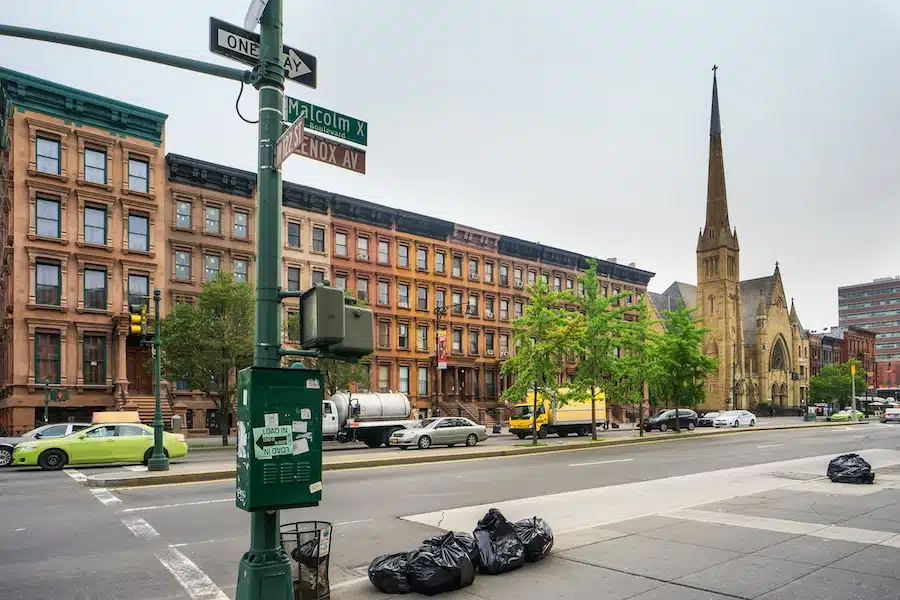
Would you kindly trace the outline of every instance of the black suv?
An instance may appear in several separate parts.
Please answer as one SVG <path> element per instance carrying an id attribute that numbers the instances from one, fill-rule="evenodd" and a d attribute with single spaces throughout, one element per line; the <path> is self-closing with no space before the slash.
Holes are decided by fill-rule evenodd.
<path id="1" fill-rule="evenodd" d="M 649 432 L 655 429 L 664 432 L 670 429 L 675 429 L 675 409 L 667 409 L 648 419 L 644 423 L 644 429 Z M 692 430 L 697 426 L 699 418 L 697 413 L 691 409 L 685 408 L 678 408 L 678 419 L 680 423 L 680 428 L 685 429 Z"/>

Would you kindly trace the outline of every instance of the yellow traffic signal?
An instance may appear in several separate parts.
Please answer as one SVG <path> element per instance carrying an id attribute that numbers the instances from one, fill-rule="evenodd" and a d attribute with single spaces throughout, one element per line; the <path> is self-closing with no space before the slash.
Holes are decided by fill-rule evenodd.
<path id="1" fill-rule="evenodd" d="M 129 306 L 130 312 L 130 333 L 134 335 L 140 335 L 146 333 L 147 329 L 146 324 L 146 306 L 143 304 L 133 304 Z"/>

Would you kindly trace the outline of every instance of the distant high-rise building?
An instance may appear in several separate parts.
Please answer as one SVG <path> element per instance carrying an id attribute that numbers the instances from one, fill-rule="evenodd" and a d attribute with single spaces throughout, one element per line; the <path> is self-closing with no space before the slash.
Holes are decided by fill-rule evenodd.
<path id="1" fill-rule="evenodd" d="M 900 276 L 877 278 L 870 282 L 847 286 L 838 287 L 839 322 L 841 326 L 854 326 L 876 332 L 876 386 L 881 389 L 900 387 L 900 379 L 897 372 L 900 361 Z"/>

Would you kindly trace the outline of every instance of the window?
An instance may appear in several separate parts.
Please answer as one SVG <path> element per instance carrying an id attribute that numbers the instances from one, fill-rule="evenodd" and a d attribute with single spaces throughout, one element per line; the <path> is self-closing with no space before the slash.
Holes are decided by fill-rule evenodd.
<path id="1" fill-rule="evenodd" d="M 129 306 L 134 305 L 140 305 L 149 306 L 149 277 L 145 275 L 129 275 L 128 280 L 128 302 Z"/>
<path id="2" fill-rule="evenodd" d="M 107 271 L 98 269 L 85 268 L 84 273 L 84 308 L 91 310 L 107 310 Z"/>
<path id="3" fill-rule="evenodd" d="M 334 287 L 342 290 L 343 291 L 347 289 L 347 279 L 345 275 L 335 275 L 334 282 Z"/>
<path id="4" fill-rule="evenodd" d="M 38 171 L 51 174 L 61 174 L 60 149 L 60 141 L 37 136 L 36 141 L 36 166 Z"/>
<path id="5" fill-rule="evenodd" d="M 357 298 L 362 301 L 368 302 L 369 298 L 368 293 L 368 279 L 357 279 Z"/>
<path id="6" fill-rule="evenodd" d="M 568 290 L 572 290 L 574 286 L 574 282 L 572 279 L 568 279 L 567 277 L 566 284 L 566 289 Z"/>
<path id="7" fill-rule="evenodd" d="M 317 285 L 323 283 L 325 279 L 325 272 L 317 269 L 312 269 L 312 285 Z"/>
<path id="8" fill-rule="evenodd" d="M 233 271 L 234 281 L 237 283 L 248 283 L 248 261 L 243 259 L 233 259 Z"/>
<path id="9" fill-rule="evenodd" d="M 428 310 L 428 292 L 427 288 L 423 287 L 417 287 L 417 309 L 422 310 Z"/>
<path id="10" fill-rule="evenodd" d="M 129 214 L 128 221 L 128 249 L 149 252 L 149 219 L 147 216 L 138 214 Z"/>
<path id="11" fill-rule="evenodd" d="M 435 304 L 436 308 L 443 308 L 446 304 L 446 290 L 436 290 L 436 295 Z"/>
<path id="12" fill-rule="evenodd" d="M 452 303 L 451 310 L 453 314 L 462 314 L 463 309 L 462 306 L 462 292 L 452 292 Z"/>
<path id="13" fill-rule="evenodd" d="M 579 281 L 578 286 L 578 293 L 581 297 L 585 295 L 585 286 L 583 282 Z"/>
<path id="14" fill-rule="evenodd" d="M 469 354 L 478 354 L 479 350 L 479 330 L 469 330 Z"/>
<path id="15" fill-rule="evenodd" d="M 418 367 L 418 377 L 417 392 L 419 396 L 428 396 L 428 367 Z"/>
<path id="16" fill-rule="evenodd" d="M 379 321 L 378 328 L 378 344 L 380 348 L 390 348 L 390 323 L 385 321 Z"/>
<path id="17" fill-rule="evenodd" d="M 491 331 L 487 331 L 485 334 L 485 354 L 489 356 L 494 356 L 495 337 L 495 333 Z"/>
<path id="18" fill-rule="evenodd" d="M 493 318 L 494 314 L 495 301 L 494 297 L 489 297 L 489 296 L 485 298 L 485 316 L 488 318 Z"/>
<path id="19" fill-rule="evenodd" d="M 500 320 L 509 320 L 509 301 L 505 299 L 500 299 Z"/>
<path id="20" fill-rule="evenodd" d="M 438 273 L 445 273 L 445 254 L 442 252 L 435 252 L 435 271 Z"/>
<path id="21" fill-rule="evenodd" d="M 427 271 L 427 249 L 423 248 L 417 248 L 417 268 L 423 271 Z"/>
<path id="22" fill-rule="evenodd" d="M 106 152 L 85 147 L 84 153 L 84 180 L 87 182 L 106 185 L 107 181 L 106 169 L 107 163 L 107 156 Z"/>
<path id="23" fill-rule="evenodd" d="M 410 366 L 399 366 L 399 390 L 401 393 L 408 394 L 409 392 L 409 386 Z"/>
<path id="24" fill-rule="evenodd" d="M 404 268 L 409 266 L 409 246 L 402 244 L 398 244 L 398 266 Z"/>
<path id="25" fill-rule="evenodd" d="M 500 334 L 500 348 L 501 356 L 505 356 L 508 355 L 509 349 L 509 336 L 506 334 Z"/>
<path id="26" fill-rule="evenodd" d="M 347 256 L 347 234 L 343 232 L 335 232 L 335 254 L 339 256 Z"/>
<path id="27" fill-rule="evenodd" d="M 59 263 L 42 263 L 38 262 L 36 266 L 36 304 L 43 305 L 59 306 L 61 303 L 61 267 Z"/>
<path id="28" fill-rule="evenodd" d="M 518 301 L 516 302 L 515 303 L 515 318 L 521 318 L 523 315 L 523 303 L 519 301 Z"/>
<path id="29" fill-rule="evenodd" d="M 288 291 L 300 291 L 300 268 L 296 267 L 288 267 L 287 272 L 287 287 Z"/>
<path id="30" fill-rule="evenodd" d="M 357 237 L 357 258 L 361 260 L 369 260 L 369 238 L 360 236 L 361 237 Z"/>
<path id="31" fill-rule="evenodd" d="M 469 279 L 478 279 L 478 263 L 477 259 L 469 259 L 468 265 Z"/>
<path id="32" fill-rule="evenodd" d="M 462 265 L 462 256 L 452 256 L 452 276 L 457 277 L 461 277 Z"/>
<path id="33" fill-rule="evenodd" d="M 325 229 L 321 227 L 312 227 L 312 251 L 324 253 L 325 251 Z"/>
<path id="34" fill-rule="evenodd" d="M 505 286 L 509 284 L 509 280 L 508 273 L 509 269 L 508 265 L 500 264 L 500 284 Z"/>
<path id="35" fill-rule="evenodd" d="M 549 275 L 546 273 L 542 273 L 541 280 L 542 278 L 542 282 L 546 285 L 549 285 Z"/>
<path id="36" fill-rule="evenodd" d="M 384 264 L 389 264 L 389 241 L 379 240 L 378 243 L 378 262 Z"/>
<path id="37" fill-rule="evenodd" d="M 405 349 L 409 349 L 408 324 L 402 323 L 398 323 L 398 348 Z"/>
<path id="38" fill-rule="evenodd" d="M 495 371 L 491 370 L 487 370 L 485 375 L 486 393 L 487 397 L 492 397 L 497 395 L 496 382 L 496 376 Z"/>
<path id="39" fill-rule="evenodd" d="M 428 325 L 419 325 L 417 328 L 417 340 L 416 349 L 419 351 L 428 351 Z"/>
<path id="40" fill-rule="evenodd" d="M 205 210 L 205 229 L 207 233 L 219 234 L 221 231 L 221 210 L 219 207 L 207 206 Z"/>
<path id="41" fill-rule="evenodd" d="M 478 296 L 472 295 L 470 293 L 468 300 L 467 315 L 469 316 L 478 317 Z"/>
<path id="42" fill-rule="evenodd" d="M 192 204 L 190 201 L 178 200 L 176 204 L 176 227 L 183 229 L 191 229 L 192 225 Z"/>
<path id="43" fill-rule="evenodd" d="M 39 385 L 47 383 L 60 383 L 60 356 L 61 352 L 60 333 L 55 333 L 37 332 L 35 336 L 35 352 L 36 356 L 35 365 L 35 383 Z"/>
<path id="44" fill-rule="evenodd" d="M 191 280 L 192 262 L 192 252 L 187 250 L 178 250 L 175 254 L 175 275 L 176 279 L 185 280 Z"/>
<path id="45" fill-rule="evenodd" d="M 235 238 L 242 239 L 248 239 L 249 214 L 247 212 L 239 211 L 234 211 L 234 228 L 233 234 Z"/>
<path id="46" fill-rule="evenodd" d="M 536 281 L 536 272 L 534 271 L 528 271 L 527 281 L 529 286 L 534 285 Z"/>
<path id="47" fill-rule="evenodd" d="M 149 162 L 136 159 L 129 159 L 128 166 L 128 190 L 149 193 Z"/>
<path id="48" fill-rule="evenodd" d="M 379 365 L 378 370 L 378 392 L 388 392 L 390 384 L 390 365 Z"/>
<path id="49" fill-rule="evenodd" d="M 220 256 L 214 255 L 206 255 L 204 260 L 205 266 L 205 281 L 212 281 L 219 275 L 221 259 Z"/>
<path id="50" fill-rule="evenodd" d="M 524 285 L 523 272 L 523 268 L 516 268 L 514 271 L 514 275 L 515 285 L 521 287 L 525 286 Z"/>
<path id="51" fill-rule="evenodd" d="M 379 281 L 377 285 L 377 303 L 383 305 L 389 305 L 389 283 L 385 281 Z"/>
<path id="52" fill-rule="evenodd" d="M 289 222 L 287 226 L 287 232 L 288 246 L 295 248 L 299 248 L 301 239 L 300 234 L 300 224 L 293 222 Z"/>
<path id="53" fill-rule="evenodd" d="M 562 281 L 560 277 L 559 276 L 555 276 L 554 278 L 554 282 L 553 286 L 555 291 L 560 292 L 562 289 Z"/>
<path id="54" fill-rule="evenodd" d="M 452 335 L 452 350 L 455 352 L 462 352 L 462 329 L 454 329 Z"/>
<path id="55" fill-rule="evenodd" d="M 494 267 L 493 263 L 485 262 L 484 269 L 484 276 L 485 282 L 489 283 L 493 283 L 494 271 Z"/>
<path id="56" fill-rule="evenodd" d="M 106 381 L 106 336 L 90 335 L 83 336 L 83 376 L 84 384 L 89 385 L 105 385 Z"/>
<path id="57" fill-rule="evenodd" d="M 398 286 L 398 301 L 401 307 L 409 308 L 409 285 L 401 282 Z"/>
<path id="58" fill-rule="evenodd" d="M 61 237 L 61 230 L 60 226 L 61 218 L 61 206 L 59 201 L 38 197 L 36 200 L 36 233 L 38 236 L 55 238 Z"/>

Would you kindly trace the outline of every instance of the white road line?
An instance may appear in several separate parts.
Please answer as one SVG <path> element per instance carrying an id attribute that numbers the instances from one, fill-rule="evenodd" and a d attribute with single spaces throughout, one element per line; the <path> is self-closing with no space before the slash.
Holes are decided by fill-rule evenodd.
<path id="1" fill-rule="evenodd" d="M 91 491 L 94 496 L 102 503 L 107 506 L 115 504 L 121 503 L 121 500 L 112 494 L 108 489 L 104 488 L 92 488 Z"/>
<path id="2" fill-rule="evenodd" d="M 365 523 L 375 521 L 373 520 L 375 519 L 371 518 L 369 519 L 365 519 L 348 521 L 335 523 L 334 525 L 337 526 L 341 526 L 354 524 Z"/>
<path id="3" fill-rule="evenodd" d="M 178 581 L 193 600 L 229 600 L 228 596 L 194 563 L 177 549 L 171 547 L 166 550 L 155 555 L 162 564 Z"/>
<path id="4" fill-rule="evenodd" d="M 763 449 L 764 448 L 769 448 L 783 446 L 783 444 L 765 444 L 757 446 L 757 448 Z"/>
<path id="5" fill-rule="evenodd" d="M 73 479 L 78 482 L 85 482 L 87 478 L 84 474 L 77 470 L 73 469 L 65 469 L 64 472 Z"/>
<path id="6" fill-rule="evenodd" d="M 120 520 L 138 539 L 150 539 L 159 535 L 157 531 L 145 520 L 143 518 L 135 517 L 125 517 Z"/>
<path id="7" fill-rule="evenodd" d="M 183 503 L 164 505 L 157 505 L 124 509 L 120 512 L 126 513 L 165 509 L 178 508 L 188 506 L 204 505 L 209 504 L 227 502 L 234 502 L 233 496 L 228 498 L 198 501 Z"/>
<path id="8" fill-rule="evenodd" d="M 143 465 L 127 465 L 129 466 L 124 466 L 122 467 L 123 469 L 135 472 L 146 472 L 148 469 L 148 467 Z"/>
<path id="9" fill-rule="evenodd" d="M 625 459 L 620 459 L 600 461 L 588 462 L 580 463 L 576 463 L 568 465 L 570 467 L 575 467 L 597 465 L 619 463 L 632 461 L 635 459 L 629 458 Z"/>

